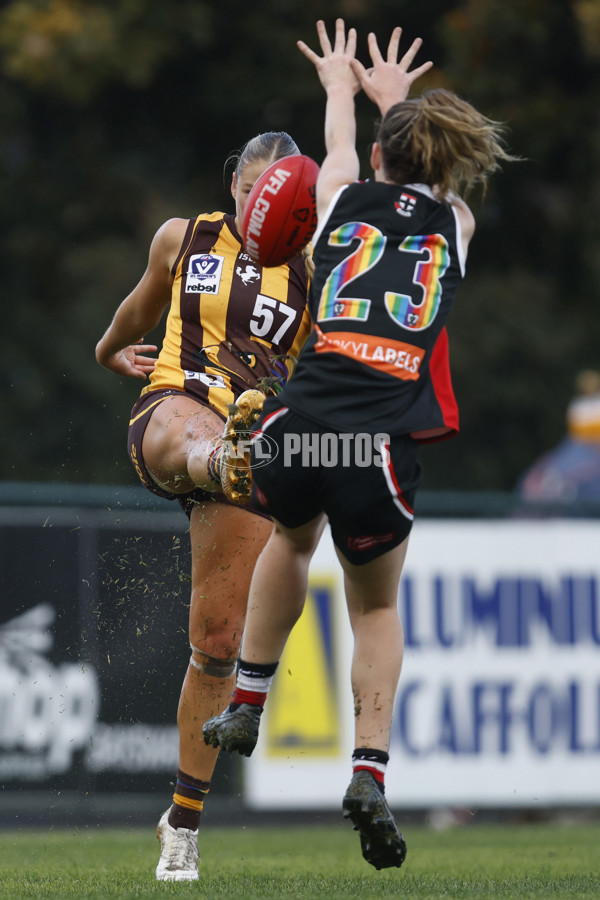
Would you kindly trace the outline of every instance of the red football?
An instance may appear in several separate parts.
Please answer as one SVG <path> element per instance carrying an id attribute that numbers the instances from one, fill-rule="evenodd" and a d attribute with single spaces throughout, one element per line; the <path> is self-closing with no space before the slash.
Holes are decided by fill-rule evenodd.
<path id="1" fill-rule="evenodd" d="M 315 189 L 319 166 L 310 158 L 304 155 L 294 155 L 279 159 L 270 165 L 257 180 L 248 197 L 243 215 L 242 236 L 246 252 L 261 265 L 271 267 L 281 265 L 298 253 L 311 240 L 317 225 Z"/>

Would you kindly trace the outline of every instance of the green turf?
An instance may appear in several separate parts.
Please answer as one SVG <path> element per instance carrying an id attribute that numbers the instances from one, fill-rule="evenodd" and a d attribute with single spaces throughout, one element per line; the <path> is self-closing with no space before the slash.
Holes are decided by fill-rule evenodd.
<path id="1" fill-rule="evenodd" d="M 92 828 L 82 830 L 0 831 L 0 898 L 138 898 L 170 895 L 210 898 L 324 898 L 337 898 L 341 900 L 404 897 L 426 900 L 456 898 L 586 898 L 597 900 L 600 896 L 600 826 L 499 826 L 475 825 L 438 832 L 423 828 L 405 829 L 410 852 L 403 868 L 377 872 L 361 859 L 358 837 L 343 820 L 339 826 L 270 828 L 207 828 L 201 834 L 201 881 L 191 884 L 167 884 L 154 881 L 158 844 L 151 830 L 123 830 Z"/>

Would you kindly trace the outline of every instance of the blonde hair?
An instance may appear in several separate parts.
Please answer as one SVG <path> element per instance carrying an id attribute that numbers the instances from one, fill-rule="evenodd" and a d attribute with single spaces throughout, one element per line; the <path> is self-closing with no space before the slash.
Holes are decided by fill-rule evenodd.
<path id="1" fill-rule="evenodd" d="M 315 266 L 312 254 L 313 254 L 313 246 L 311 242 L 305 246 L 301 251 L 301 255 L 304 261 L 305 271 L 308 278 L 310 281 L 314 276 L 315 270 Z"/>
<path id="2" fill-rule="evenodd" d="M 301 154 L 298 146 L 287 132 L 266 132 L 257 135 L 249 140 L 240 150 L 231 154 L 226 161 L 225 166 L 231 163 L 235 163 L 235 173 L 239 177 L 246 165 L 261 162 L 268 164 L 287 156 Z"/>
<path id="3" fill-rule="evenodd" d="M 238 179 L 246 165 L 263 162 L 268 165 L 287 156 L 300 155 L 300 150 L 295 142 L 287 132 L 266 132 L 255 136 L 246 143 L 243 148 L 229 156 L 224 166 L 234 162 L 236 175 Z M 301 252 L 304 262 L 305 270 L 308 280 L 314 276 L 314 263 L 312 259 L 312 247 L 309 243 Z"/>
<path id="4" fill-rule="evenodd" d="M 488 175 L 497 170 L 500 162 L 517 159 L 506 151 L 503 138 L 503 125 L 479 113 L 473 106 L 449 90 L 436 89 L 426 92 L 418 98 L 396 104 L 389 109 L 379 127 L 376 139 L 380 145 L 384 172 L 388 179 L 399 184 L 424 183 L 435 189 L 440 200 L 452 193 L 467 192 L 478 183 L 485 185 Z"/>

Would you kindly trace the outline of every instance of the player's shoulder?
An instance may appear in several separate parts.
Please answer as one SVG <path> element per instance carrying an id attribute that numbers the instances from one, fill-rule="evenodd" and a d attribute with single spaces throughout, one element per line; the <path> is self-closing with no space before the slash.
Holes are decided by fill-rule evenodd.
<path id="1" fill-rule="evenodd" d="M 153 251 L 171 258 L 177 254 L 186 240 L 190 240 L 197 229 L 204 223 L 222 222 L 225 214 L 221 212 L 201 214 L 188 218 L 174 217 L 164 222 L 158 229 L 153 240 Z"/>
<path id="2" fill-rule="evenodd" d="M 209 213 L 202 213 L 187 218 L 175 217 L 169 219 L 160 226 L 156 233 L 156 237 L 164 241 L 172 241 L 183 240 L 187 230 L 195 227 L 202 222 L 212 223 L 224 220 L 226 214 L 221 211 L 217 211 Z"/>
<path id="3" fill-rule="evenodd" d="M 449 204 L 453 208 L 460 223 L 463 239 L 467 241 L 472 237 L 475 229 L 475 218 L 470 208 L 462 198 L 455 194 L 451 193 L 447 199 Z"/>
<path id="4" fill-rule="evenodd" d="M 158 246 L 164 248 L 170 248 L 176 245 L 180 246 L 182 242 L 189 225 L 189 219 L 179 218 L 171 218 L 163 223 L 158 229 L 154 237 L 154 243 Z"/>

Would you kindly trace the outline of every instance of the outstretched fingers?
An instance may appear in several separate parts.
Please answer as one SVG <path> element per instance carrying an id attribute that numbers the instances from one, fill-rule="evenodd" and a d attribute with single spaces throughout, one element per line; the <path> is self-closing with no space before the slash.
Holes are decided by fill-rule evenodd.
<path id="1" fill-rule="evenodd" d="M 392 32 L 388 46 L 387 57 L 387 62 L 391 64 L 396 64 L 398 57 L 398 52 L 400 40 L 402 33 L 402 29 L 397 25 Z M 375 39 L 375 44 L 377 43 Z"/>
<path id="2" fill-rule="evenodd" d="M 316 26 L 321 48 L 324 56 L 330 55 L 332 53 L 332 49 L 324 20 L 318 20 Z M 336 24 L 336 43 L 338 35 L 337 24 Z"/>
<path id="3" fill-rule="evenodd" d="M 412 83 L 432 68 L 434 64 L 431 60 L 426 62 L 417 68 L 410 71 L 406 73 L 411 82 Z"/>
<path id="4" fill-rule="evenodd" d="M 317 53 L 310 48 L 306 43 L 301 40 L 297 40 L 297 47 L 308 60 L 316 66 L 321 60 Z"/>
<path id="5" fill-rule="evenodd" d="M 402 33 L 402 27 L 396 26 L 393 30 L 388 45 L 386 63 L 393 65 L 397 65 L 399 45 Z M 380 64 L 384 62 L 383 56 L 379 48 L 376 36 L 372 31 L 368 36 L 368 47 L 371 58 L 374 65 Z"/>
<path id="6" fill-rule="evenodd" d="M 309 61 L 316 65 L 333 55 L 354 57 L 356 52 L 357 34 L 356 29 L 350 28 L 346 37 L 344 19 L 338 18 L 335 24 L 335 34 L 333 48 L 329 38 L 324 20 L 317 20 L 317 32 L 321 49 L 323 56 L 321 57 L 302 40 L 297 40 L 297 47 Z"/>
<path id="7" fill-rule="evenodd" d="M 355 58 L 350 60 L 352 71 L 368 97 L 379 106 L 380 112 L 383 116 L 392 104 L 405 100 L 411 87 L 415 81 L 432 67 L 433 63 L 429 61 L 411 70 L 415 57 L 422 45 L 421 38 L 416 38 L 398 62 L 399 46 L 403 30 L 397 25 L 393 30 L 387 48 L 385 59 L 380 49 L 375 34 L 371 32 L 368 36 L 368 47 L 372 63 L 371 67 L 367 69 Z"/>
<path id="8" fill-rule="evenodd" d="M 335 35 L 333 52 L 338 55 L 346 55 L 355 56 L 357 38 L 356 29 L 350 28 L 346 38 L 345 23 L 342 18 L 337 18 L 335 24 Z M 321 20 L 317 25 L 321 44 L 325 52 L 322 34 L 324 34 L 329 47 L 329 42 L 324 24 Z M 318 28 L 322 25 L 322 31 Z"/>
<path id="9" fill-rule="evenodd" d="M 345 44 L 345 52 L 346 56 L 355 57 L 357 42 L 357 33 L 355 28 L 350 28 L 348 32 L 347 37 Z M 344 27 L 342 19 L 342 24 L 342 31 Z"/>
<path id="10" fill-rule="evenodd" d="M 343 19 L 337 18 L 335 25 L 335 37 L 334 52 L 339 53 L 344 53 L 346 44 L 345 33 L 345 27 Z"/>
<path id="11" fill-rule="evenodd" d="M 407 73 L 423 43 L 422 38 L 416 38 L 401 59 L 398 65 L 403 72 L 409 74 L 415 78 L 419 75 L 431 68 L 433 64 L 430 60 L 418 68 L 409 73 Z M 396 50 L 396 59 L 397 57 L 397 48 Z"/>
<path id="12" fill-rule="evenodd" d="M 378 44 L 376 36 L 372 31 L 368 36 L 368 46 L 369 52 L 373 65 L 377 65 L 383 62 L 383 58 L 380 50 Z"/>
<path id="13" fill-rule="evenodd" d="M 316 66 L 326 57 L 332 54 L 332 49 L 327 32 L 325 24 L 323 20 L 318 20 L 316 25 L 321 49 L 323 53 L 323 58 L 314 51 L 302 40 L 297 40 L 297 46 L 306 58 Z"/>

